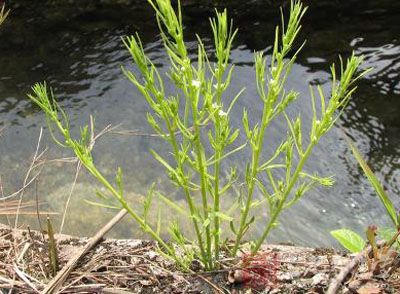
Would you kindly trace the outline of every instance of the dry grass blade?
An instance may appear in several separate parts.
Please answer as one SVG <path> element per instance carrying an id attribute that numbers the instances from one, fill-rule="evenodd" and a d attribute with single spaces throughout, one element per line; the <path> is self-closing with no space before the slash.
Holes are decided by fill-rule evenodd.
<path id="1" fill-rule="evenodd" d="M 74 180 L 72 184 L 70 189 L 69 194 L 65 203 L 63 214 L 59 230 L 60 235 L 61 234 L 63 230 L 64 225 L 68 210 L 69 205 L 76 185 L 81 168 L 81 162 L 78 161 L 77 164 L 75 173 Z"/>
<path id="2" fill-rule="evenodd" d="M 35 155 L 34 153 L 33 158 L 28 170 L 25 176 L 24 182 L 22 186 L 22 189 L 19 195 L 19 205 L 22 203 L 24 195 L 25 190 L 25 186 L 26 187 L 30 185 L 27 183 L 32 183 L 39 175 L 41 171 L 41 170 L 38 171 L 34 177 L 30 180 L 29 179 L 34 168 L 36 161 L 40 159 L 44 154 L 46 151 L 46 149 L 42 150 L 44 151 L 39 152 L 40 148 L 40 143 L 42 139 L 43 132 L 43 128 L 40 128 L 40 131 L 38 140 L 36 146 Z M 16 215 L 14 227 L 17 228 L 18 223 L 19 209 L 18 207 Z"/>
<path id="3" fill-rule="evenodd" d="M 13 193 L 8 195 L 2 195 L 0 199 L 1 200 L 5 200 L 13 198 L 19 195 L 20 194 L 34 182 L 38 177 L 40 173 L 41 172 L 37 172 L 31 179 L 28 180 L 30 181 L 25 181 L 23 186 L 20 189 Z"/>
<path id="4" fill-rule="evenodd" d="M 58 215 L 58 213 L 50 212 L 46 212 L 28 211 L 20 211 L 18 214 L 20 215 L 24 215 L 33 216 L 38 214 L 41 215 Z M 0 211 L 0 215 L 6 215 L 10 216 L 14 215 L 14 217 L 18 213 L 14 211 Z"/>
<path id="5" fill-rule="evenodd" d="M 32 289 L 37 293 L 40 293 L 33 283 L 29 280 L 27 274 L 20 270 L 17 266 L 18 265 L 14 265 L 14 270 L 17 275 Z"/>
<path id="6" fill-rule="evenodd" d="M 7 17 L 10 11 L 11 10 L 7 10 L 6 12 L 5 7 L 5 6 L 4 3 L 0 11 L 0 25 L 2 24 Z"/>
<path id="7" fill-rule="evenodd" d="M 43 215 L 54 215 L 58 214 L 54 212 L 39 211 L 35 211 L 23 210 L 23 209 L 36 207 L 36 206 L 41 204 L 42 203 L 37 203 L 34 201 L 28 201 L 20 203 L 18 200 L 10 200 L 8 201 L 0 202 L 0 215 L 36 215 L 36 214 Z"/>

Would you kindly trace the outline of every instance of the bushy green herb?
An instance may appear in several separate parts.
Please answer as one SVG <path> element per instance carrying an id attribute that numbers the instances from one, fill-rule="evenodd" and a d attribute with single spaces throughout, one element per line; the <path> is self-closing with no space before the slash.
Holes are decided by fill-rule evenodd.
<path id="1" fill-rule="evenodd" d="M 91 120 L 90 129 L 88 125 L 81 129 L 80 138 L 74 140 L 71 136 L 69 119 L 67 115 L 57 103 L 52 92 L 48 92 L 46 84 L 36 84 L 33 88 L 34 95 L 29 95 L 30 99 L 46 113 L 46 119 L 50 133 L 53 139 L 59 146 L 71 149 L 82 164 L 107 190 L 112 197 L 117 200 L 122 208 L 126 209 L 133 219 L 135 219 L 144 231 L 154 238 L 167 253 L 172 256 L 175 254 L 171 246 L 161 239 L 160 234 L 149 225 L 146 220 L 146 212 L 142 215 L 134 211 L 131 207 L 125 200 L 123 193 L 122 170 L 118 169 L 115 179 L 115 184 L 110 183 L 102 173 L 97 168 L 93 160 L 92 153 L 94 130 L 93 120 Z M 102 193 L 98 193 L 99 198 L 107 202 L 108 196 Z M 55 131 L 59 132 L 63 138 L 63 142 L 56 138 Z M 109 208 L 109 205 L 104 206 Z"/>
<path id="2" fill-rule="evenodd" d="M 125 38 L 124 42 L 140 72 L 139 76 L 125 69 L 124 73 L 140 92 L 153 111 L 147 115 L 148 122 L 154 129 L 171 147 L 171 156 L 164 157 L 154 151 L 150 151 L 165 169 L 171 180 L 182 192 L 186 200 L 187 208 L 179 205 L 158 192 L 151 191 L 144 205 L 144 214 L 136 213 L 123 198 L 122 171 L 117 173 L 116 185 L 111 185 L 93 163 L 88 126 L 82 130 L 80 139 L 74 140 L 70 135 L 68 118 L 55 101 L 53 95 L 48 93 L 45 84 L 36 85 L 30 98 L 45 112 L 51 131 L 56 126 L 64 138 L 62 143 L 55 138 L 60 145 L 72 149 L 89 172 L 97 178 L 142 227 L 147 232 L 158 241 L 166 253 L 176 259 L 186 269 L 191 258 L 198 258 L 207 270 L 217 268 L 220 256 L 222 223 L 229 223 L 234 243 L 228 249 L 232 255 L 236 255 L 255 219 L 251 212 L 254 207 L 264 205 L 270 217 L 261 220 L 263 231 L 261 237 L 252 241 L 252 254 L 256 253 L 278 221 L 280 213 L 301 199 L 305 192 L 318 183 L 327 187 L 333 184 L 331 177 L 322 177 L 304 171 L 304 165 L 321 138 L 329 131 L 348 102 L 355 89 L 354 82 L 359 76 L 354 76 L 362 59 L 353 55 L 345 62 L 340 61 L 340 80 L 337 79 L 335 66 L 331 66 L 332 82 L 330 97 L 326 98 L 321 87 L 310 88 L 313 113 L 310 134 L 303 134 L 301 117 L 289 118 L 285 111 L 289 104 L 298 98 L 298 93 L 285 90 L 285 84 L 300 49 L 293 48 L 301 27 L 300 22 L 307 9 L 298 1 L 291 2 L 288 22 L 282 17 L 282 26 L 276 28 L 272 57 L 268 66 L 266 57 L 261 53 L 255 53 L 255 75 L 262 114 L 256 125 L 250 125 L 247 110 L 243 112 L 243 129 L 234 128 L 231 123 L 231 111 L 242 91 L 233 97 L 227 93 L 234 69 L 229 63 L 230 51 L 237 32 L 225 11 L 217 13 L 210 23 L 214 38 L 214 53 L 215 61 L 211 62 L 199 35 L 196 60 L 190 58 L 184 39 L 181 9 L 179 3 L 176 13 L 169 0 L 147 0 L 155 11 L 164 46 L 170 61 L 170 69 L 166 75 L 176 88 L 176 92 L 167 95 L 165 88 L 165 78 L 146 55 L 138 34 Z M 168 231 L 180 249 L 179 253 L 170 245 L 161 239 L 159 229 L 151 227 L 146 219 L 155 195 L 158 199 L 186 217 L 192 223 L 196 238 L 190 241 L 182 234 L 178 224 L 173 223 Z M 270 123 L 276 119 L 286 120 L 288 127 L 287 137 L 274 151 L 272 157 L 262 163 L 261 159 Z M 226 179 L 223 175 L 221 165 L 231 155 L 242 150 L 247 144 L 251 146 L 250 158 L 243 175 L 233 167 Z M 236 198 L 232 199 L 234 184 L 244 178 L 243 190 Z M 221 211 L 221 199 L 232 202 L 232 209 Z M 245 132 L 247 142 L 238 142 L 239 131 Z M 263 196 L 262 202 L 255 197 L 257 190 Z M 232 217 L 239 215 L 238 222 Z"/>

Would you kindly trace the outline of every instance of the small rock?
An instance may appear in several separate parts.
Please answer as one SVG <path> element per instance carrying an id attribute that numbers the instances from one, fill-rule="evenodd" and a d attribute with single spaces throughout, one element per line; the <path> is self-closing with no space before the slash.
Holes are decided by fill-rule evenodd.
<path id="1" fill-rule="evenodd" d="M 278 281 L 284 282 L 288 282 L 293 280 L 293 278 L 292 274 L 288 272 L 284 272 L 284 273 L 278 275 L 277 277 Z"/>
<path id="2" fill-rule="evenodd" d="M 150 286 L 154 284 L 151 280 L 140 280 L 139 283 L 144 286 Z"/>
<path id="3" fill-rule="evenodd" d="M 311 278 L 315 276 L 316 274 L 316 272 L 314 268 L 308 267 L 310 268 L 308 268 L 303 272 L 302 277 L 305 278 Z"/>
<path id="4" fill-rule="evenodd" d="M 153 251 L 149 251 L 148 253 L 147 251 L 145 255 L 151 260 L 154 260 L 158 255 L 157 253 Z"/>
<path id="5" fill-rule="evenodd" d="M 297 279 L 301 277 L 302 276 L 302 272 L 298 271 L 293 271 L 291 275 L 292 275 L 292 279 Z"/>
<path id="6" fill-rule="evenodd" d="M 197 272 L 195 271 L 199 271 L 204 268 L 203 267 L 203 266 L 199 260 L 194 259 L 191 263 L 190 268 L 191 270 Z"/>
<path id="7" fill-rule="evenodd" d="M 324 273 L 317 273 L 312 279 L 312 285 L 315 286 L 319 285 L 323 285 L 327 284 L 328 279 L 328 275 Z"/>

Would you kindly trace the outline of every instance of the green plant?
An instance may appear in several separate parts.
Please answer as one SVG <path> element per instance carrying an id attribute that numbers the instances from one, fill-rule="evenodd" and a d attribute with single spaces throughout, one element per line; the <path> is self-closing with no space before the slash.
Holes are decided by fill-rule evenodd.
<path id="1" fill-rule="evenodd" d="M 377 231 L 381 236 L 381 237 L 389 243 L 396 243 L 400 228 L 399 224 L 400 222 L 400 213 L 396 212 L 395 206 L 386 193 L 383 187 L 376 176 L 363 158 L 360 152 L 347 136 L 346 138 L 351 149 L 360 166 L 367 177 L 369 182 L 374 189 L 386 210 L 387 215 L 388 215 L 393 223 L 394 228 L 381 229 Z M 341 245 L 350 251 L 353 252 L 361 251 L 365 245 L 363 238 L 353 231 L 346 229 L 341 229 L 339 230 L 331 231 L 331 235 L 338 240 Z M 369 228 L 367 231 L 367 239 L 373 247 L 372 240 L 374 240 Z M 396 238 L 392 241 L 394 235 Z"/>
<path id="2" fill-rule="evenodd" d="M 158 241 L 163 250 L 186 269 L 192 258 L 198 258 L 207 270 L 219 267 L 220 249 L 224 243 L 221 239 L 223 223 L 229 223 L 234 241 L 234 245 L 225 247 L 235 257 L 251 225 L 256 220 L 251 212 L 254 207 L 264 205 L 269 213 L 269 219 L 263 219 L 264 229 L 260 237 L 252 242 L 252 254 L 256 253 L 275 225 L 281 212 L 294 204 L 312 187 L 317 184 L 328 186 L 333 184 L 331 177 L 322 177 L 305 172 L 304 166 L 321 137 L 329 131 L 348 102 L 355 89 L 353 83 L 359 78 L 355 74 L 362 59 L 353 55 L 345 63 L 340 60 L 340 80 L 337 80 L 335 65 L 331 66 L 332 86 L 328 103 L 321 87 L 317 86 L 318 104 L 313 88 L 310 88 L 313 113 L 310 135 L 304 136 L 302 128 L 302 120 L 300 116 L 293 120 L 287 116 L 285 109 L 299 96 L 295 91 L 285 91 L 285 83 L 300 49 L 294 50 L 294 42 L 301 28 L 300 22 L 306 10 L 299 1 L 292 1 L 288 21 L 282 15 L 282 26 L 276 28 L 274 46 L 269 67 L 263 53 L 255 53 L 255 68 L 257 88 L 263 113 L 256 125 L 250 126 L 247 110 L 243 111 L 243 130 L 248 141 L 237 143 L 240 130 L 233 127 L 230 120 L 232 108 L 242 92 L 232 97 L 227 91 L 235 68 L 229 64 L 230 51 L 237 32 L 228 18 L 226 11 L 218 12 L 210 22 L 214 38 L 214 63 L 210 58 L 200 37 L 198 36 L 197 59 L 191 59 L 185 44 L 180 4 L 176 13 L 169 0 L 147 0 L 155 11 L 163 42 L 171 64 L 167 77 L 175 85 L 177 92 L 167 95 L 164 84 L 165 80 L 156 67 L 146 55 L 138 34 L 123 40 L 140 72 L 140 77 L 125 69 L 124 73 L 143 95 L 153 111 L 147 115 L 148 122 L 154 129 L 171 147 L 171 155 L 164 157 L 154 151 L 152 153 L 165 169 L 171 180 L 182 192 L 186 200 L 187 207 L 180 206 L 166 196 L 151 190 L 144 204 L 144 212 L 140 213 L 130 207 L 123 197 L 122 172 L 118 169 L 115 186 L 109 182 L 97 168 L 91 155 L 93 126 L 83 128 L 79 140 L 71 137 L 68 117 L 56 102 L 53 94 L 48 92 L 45 84 L 38 84 L 33 87 L 34 94 L 28 97 L 46 113 L 48 125 L 54 139 L 59 145 L 72 149 L 84 167 L 107 188 L 109 192 L 152 237 Z M 154 229 L 147 219 L 154 196 L 188 218 L 192 224 L 196 239 L 190 240 L 182 234 L 178 224 L 174 223 L 169 230 L 172 240 L 179 245 L 180 251 L 175 251 L 176 247 L 160 238 L 160 226 Z M 267 131 L 272 121 L 279 118 L 285 119 L 288 126 L 286 137 L 269 159 L 262 163 L 261 155 L 264 150 Z M 236 168 L 232 167 L 227 179 L 223 177 L 221 166 L 229 156 L 242 150 L 246 144 L 250 145 L 251 154 L 243 176 L 239 176 Z M 245 188 L 234 200 L 231 196 L 235 183 L 242 180 Z M 231 209 L 221 211 L 221 201 L 232 200 Z M 55 125 L 63 138 L 62 142 L 53 135 Z M 233 214 L 239 212 L 239 221 L 235 222 Z M 255 196 L 258 191 L 263 196 L 261 200 Z M 283 171 L 284 176 L 280 177 L 276 171 Z"/>
<path id="3" fill-rule="evenodd" d="M 352 253 L 357 253 L 361 252 L 365 258 L 368 269 L 368 271 L 377 276 L 381 275 L 386 271 L 391 268 L 397 263 L 398 251 L 394 248 L 399 237 L 400 233 L 400 228 L 384 242 L 378 241 L 376 237 L 378 230 L 377 226 L 373 225 L 369 225 L 365 233 L 369 246 L 370 247 L 366 247 L 366 243 L 362 237 L 350 230 L 344 229 L 333 231 L 331 233 L 341 244 L 344 247 Z"/>
<path id="4" fill-rule="evenodd" d="M 400 214 L 397 213 L 395 207 L 377 178 L 371 169 L 363 158 L 360 152 L 352 142 L 348 139 L 349 145 L 355 157 L 363 171 L 367 177 L 369 182 L 374 189 L 384 207 L 385 207 L 387 214 L 391 219 L 395 228 L 399 227 L 400 218 Z"/>
<path id="5" fill-rule="evenodd" d="M 361 252 L 364 248 L 366 244 L 365 240 L 358 234 L 351 230 L 347 229 L 338 229 L 340 230 L 335 230 L 330 232 L 333 237 L 337 240 L 338 240 L 341 245 L 352 253 L 356 253 Z"/>
<path id="6" fill-rule="evenodd" d="M 74 140 L 71 136 L 69 119 L 67 115 L 57 103 L 52 92 L 48 92 L 46 84 L 42 84 L 37 84 L 32 88 L 35 95 L 29 95 L 30 99 L 46 113 L 46 119 L 50 133 L 53 139 L 59 146 L 71 149 L 82 164 L 107 190 L 112 197 L 118 201 L 122 208 L 126 209 L 131 216 L 138 222 L 142 229 L 153 237 L 168 254 L 174 257 L 174 251 L 160 236 L 159 229 L 155 230 L 147 223 L 147 218 L 148 210 L 145 205 L 143 216 L 134 211 L 124 198 L 123 193 L 122 170 L 119 168 L 115 178 L 115 185 L 111 184 L 106 178 L 98 169 L 95 164 L 92 155 L 92 150 L 94 142 L 94 124 L 92 119 L 89 130 L 89 126 L 81 127 L 80 138 Z M 64 137 L 62 142 L 56 138 L 54 127 Z M 104 200 L 110 200 L 107 195 L 98 192 L 98 197 Z M 108 204 L 103 206 L 110 207 Z"/>
<path id="7" fill-rule="evenodd" d="M 9 9 L 7 12 L 5 9 L 5 5 L 3 5 L 0 10 L 0 25 L 2 24 L 7 17 L 9 13 Z"/>

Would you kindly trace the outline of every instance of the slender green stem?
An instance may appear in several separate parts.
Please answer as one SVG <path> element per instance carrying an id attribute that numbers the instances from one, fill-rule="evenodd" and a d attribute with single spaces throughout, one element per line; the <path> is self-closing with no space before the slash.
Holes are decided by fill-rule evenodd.
<path id="1" fill-rule="evenodd" d="M 204 263 L 207 259 L 206 254 L 204 248 L 201 234 L 198 222 L 196 216 L 197 215 L 193 201 L 188 188 L 188 183 L 185 176 L 183 179 L 186 182 L 182 184 L 183 188 L 186 200 L 187 200 L 191 216 L 193 216 L 192 220 L 194 227 L 199 246 L 200 252 Z M 181 163 L 179 159 L 179 151 L 175 133 L 172 129 L 171 125 L 168 119 L 165 119 L 167 128 L 169 130 L 170 140 L 174 150 L 174 155 L 179 169 L 184 176 L 184 168 Z"/>
<path id="2" fill-rule="evenodd" d="M 208 176 L 206 165 L 206 161 L 204 157 L 204 149 L 201 143 L 200 138 L 201 135 L 197 117 L 197 108 L 193 102 L 192 107 L 192 112 L 194 128 L 195 138 L 195 150 L 197 158 L 200 177 L 200 182 L 202 201 L 204 217 L 205 221 L 209 221 L 209 211 L 207 197 L 207 184 Z M 205 229 L 206 229 L 206 247 L 209 265 L 210 268 L 213 268 L 212 264 L 211 241 L 211 235 L 210 224 L 208 224 Z"/>
<path id="3" fill-rule="evenodd" d="M 131 209 L 122 196 L 104 177 L 91 162 L 88 162 L 87 159 L 74 149 L 75 153 L 79 159 L 89 172 L 97 179 L 102 183 L 105 188 L 109 190 L 114 197 L 119 201 L 132 217 L 138 222 L 140 226 L 144 228 L 146 232 L 150 234 L 159 244 L 173 256 L 175 255 L 174 251 L 166 244 L 164 240 L 162 240 L 160 236 L 135 212 Z"/>
<path id="4" fill-rule="evenodd" d="M 241 215 L 240 225 L 233 250 L 233 255 L 237 255 L 236 254 L 238 250 L 244 233 L 246 228 L 246 223 L 251 205 L 253 198 L 253 196 L 258 168 L 259 159 L 264 141 L 264 137 L 265 131 L 268 125 L 269 120 L 271 113 L 271 109 L 265 102 L 262 116 L 260 133 L 258 135 L 256 145 L 252 154 L 252 160 L 250 172 L 250 181 L 248 185 L 246 205 L 244 210 Z"/>
<path id="5" fill-rule="evenodd" d="M 133 217 L 144 230 L 147 233 L 152 237 L 167 251 L 168 255 L 172 257 L 182 268 L 187 268 L 187 265 L 182 262 L 176 255 L 173 249 L 161 238 L 159 234 L 152 229 L 137 213 L 133 211 L 131 207 L 127 204 L 125 200 L 103 176 L 94 166 L 91 167 L 86 164 L 80 159 L 84 165 L 95 178 L 99 180 L 118 200 L 122 205 L 125 210 Z"/>
<path id="6" fill-rule="evenodd" d="M 214 228 L 215 232 L 214 239 L 214 252 L 215 260 L 219 260 L 220 240 L 220 220 L 219 215 L 220 209 L 220 192 L 219 188 L 220 182 L 220 169 L 221 157 L 223 156 L 224 148 L 225 144 L 221 146 L 221 142 L 217 142 L 216 145 L 215 157 L 214 170 L 214 180 L 215 178 L 214 187 Z M 222 107 L 221 99 L 222 97 L 222 93 L 221 89 L 222 83 L 222 74 L 223 74 L 221 61 L 220 59 L 218 65 L 217 84 L 217 88 L 216 99 L 218 107 Z M 219 115 L 217 113 L 215 121 L 215 138 L 219 141 L 221 130 L 221 123 Z"/>
<path id="7" fill-rule="evenodd" d="M 275 209 L 268 223 L 268 225 L 261 236 L 256 243 L 256 244 L 252 249 L 253 256 L 259 249 L 265 240 L 276 221 L 282 211 L 283 206 L 286 202 L 286 201 L 299 177 L 300 173 L 303 169 L 304 165 L 306 162 L 312 150 L 316 143 L 317 142 L 311 142 L 297 166 L 285 191 L 285 192 L 280 200 L 278 205 Z"/>
<path id="8" fill-rule="evenodd" d="M 218 149 L 216 152 L 216 160 L 214 168 L 214 175 L 215 179 L 214 186 L 214 228 L 215 232 L 214 241 L 214 252 L 215 260 L 219 260 L 220 234 L 220 220 L 218 214 L 220 211 L 220 196 L 219 187 L 220 167 L 220 163 L 221 153 Z"/>

